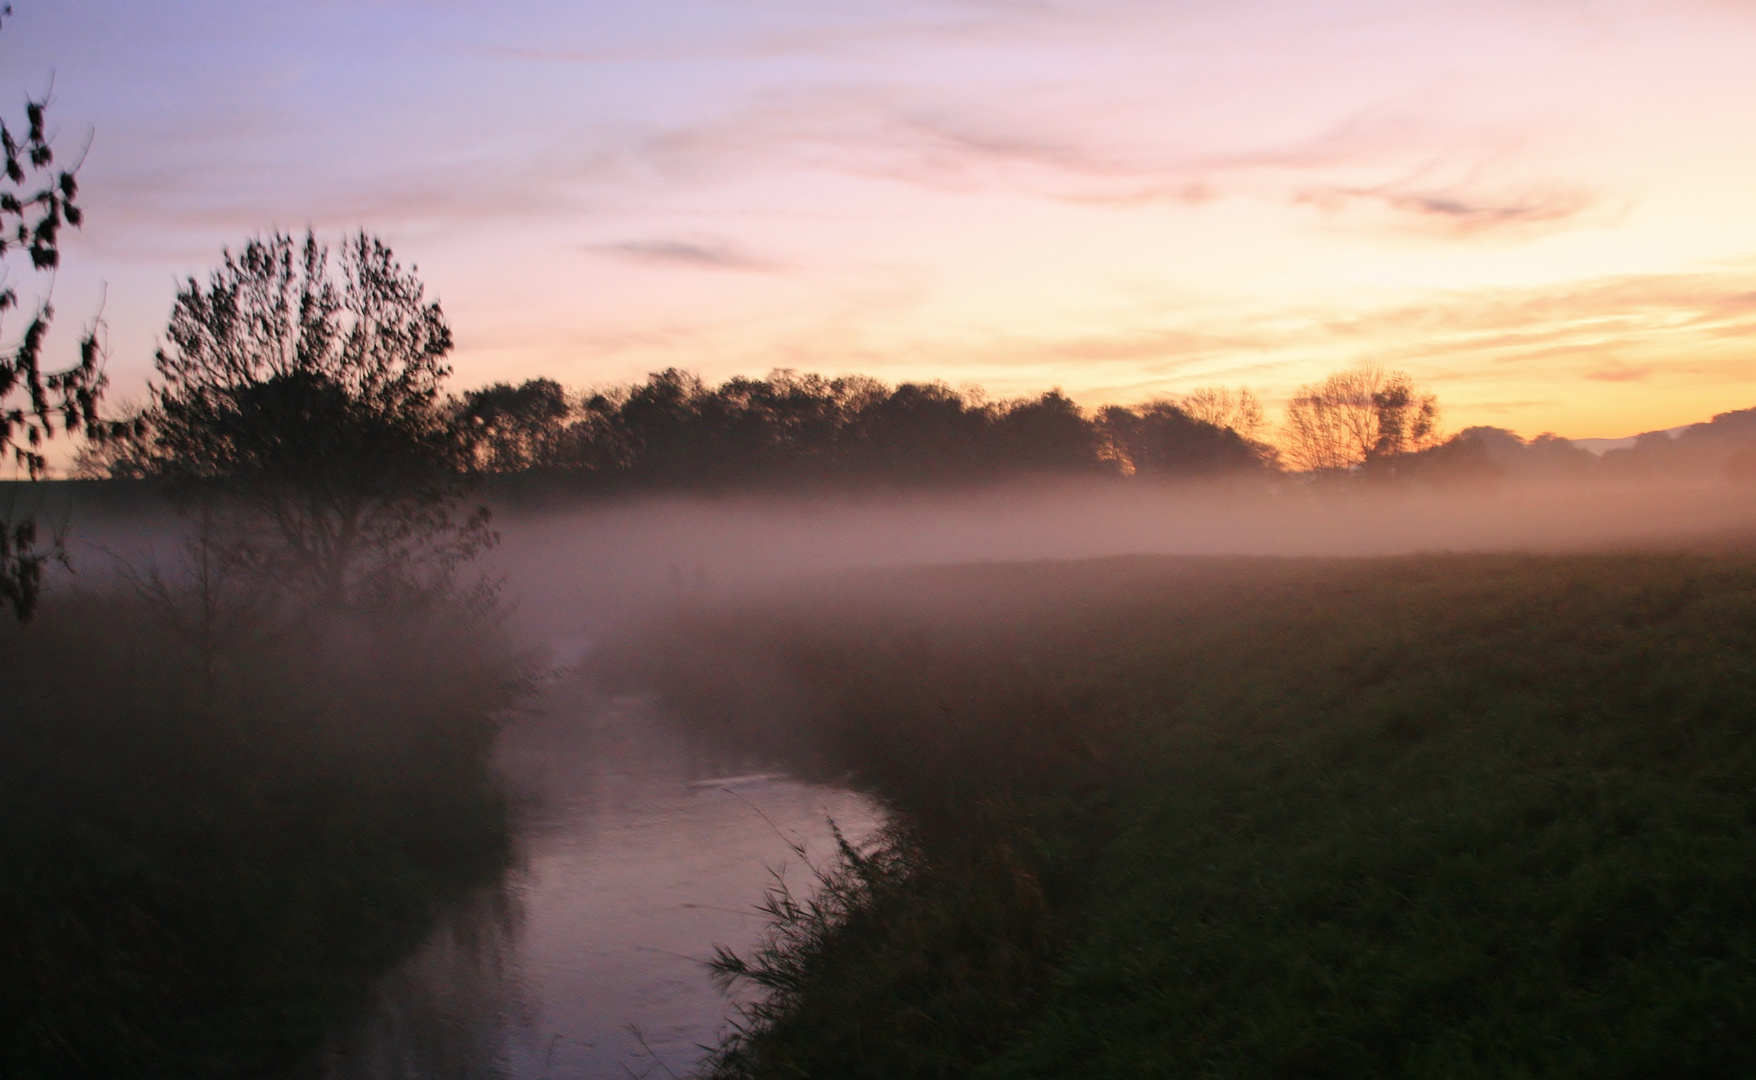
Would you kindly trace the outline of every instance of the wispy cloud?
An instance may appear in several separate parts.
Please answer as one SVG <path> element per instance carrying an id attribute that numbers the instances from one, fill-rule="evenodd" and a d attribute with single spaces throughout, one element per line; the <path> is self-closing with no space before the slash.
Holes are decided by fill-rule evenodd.
<path id="1" fill-rule="evenodd" d="M 1327 308 L 1276 307 L 1259 310 L 1191 313 L 1168 327 L 1123 326 L 1110 333 L 1061 338 L 1011 338 L 941 351 L 979 368 L 1005 361 L 1015 369 L 1064 370 L 1071 364 L 1085 375 L 1076 384 L 1098 387 L 1100 396 L 1128 399 L 1146 391 L 1184 390 L 1197 383 L 1248 381 L 1272 399 L 1347 363 L 1368 359 L 1409 369 L 1446 385 L 1479 386 L 1490 369 L 1496 386 L 1639 382 L 1664 377 L 1714 377 L 1742 364 L 1744 382 L 1756 381 L 1744 358 L 1756 344 L 1755 263 L 1679 273 L 1617 276 L 1545 287 L 1439 291 L 1417 302 L 1387 305 L 1342 316 Z"/>
<path id="2" fill-rule="evenodd" d="M 708 238 L 667 238 L 659 237 L 583 245 L 585 250 L 610 257 L 643 263 L 698 269 L 766 272 L 778 269 L 777 264 L 749 253 L 724 240 Z"/>
<path id="3" fill-rule="evenodd" d="M 1124 206 L 1160 203 L 1196 207 L 1222 199 L 1246 199 L 1317 210 L 1341 225 L 1443 232 L 1461 238 L 1598 220 L 1592 212 L 1619 204 L 1595 186 L 1565 175 L 1543 175 L 1520 157 L 1531 133 L 1457 130 L 1441 121 L 1384 108 L 1370 109 L 1313 135 L 1221 150 L 1160 133 L 1143 139 L 1141 131 L 1096 133 L 1072 109 L 1025 117 L 979 105 L 936 102 L 915 93 L 879 86 L 842 86 L 771 94 L 710 119 L 632 133 L 615 154 L 681 184 L 778 171 L 829 171 L 874 178 L 942 193 L 974 196 L 1001 190 L 1066 203 Z"/>
<path id="4" fill-rule="evenodd" d="M 599 118 L 574 122 L 511 146 L 482 139 L 478 156 L 460 160 L 457 143 L 400 137 L 341 156 L 316 156 L 269 166 L 290 126 L 308 141 L 323 129 L 310 116 L 209 117 L 210 130 L 157 133 L 190 153 L 125 152 L 117 160 L 141 162 L 137 171 L 122 167 L 112 220 L 257 224 L 293 213 L 314 219 L 475 223 L 571 212 L 585 203 L 604 208 L 688 197 L 727 182 L 796 182 L 812 173 L 841 173 L 954 195 L 1023 194 L 1053 202 L 1121 207 L 1156 203 L 1197 207 L 1222 199 L 1246 199 L 1315 210 L 1337 227 L 1437 232 L 1462 239 L 1565 226 L 1616 200 L 1570 176 L 1531 175 L 1517 164 L 1521 140 L 1505 132 L 1460 130 L 1414 106 L 1373 105 L 1299 135 L 1276 135 L 1225 147 L 1149 116 L 1111 124 L 1094 102 L 1062 101 L 1041 86 L 1017 95 L 960 96 L 947 86 L 915 85 L 876 73 L 830 83 L 795 73 L 770 86 L 743 85 L 722 103 L 701 99 L 685 118 Z M 890 33 L 953 34 L 991 22 L 1014 33 L 1015 5 L 958 3 L 948 18 L 885 23 Z M 519 60 L 590 63 L 650 56 L 640 49 L 490 46 L 492 55 Z M 757 49 L 810 50 L 866 24 L 857 21 L 769 35 Z M 716 261 L 711 244 L 698 253 L 685 246 L 644 254 L 707 265 Z M 1037 20 L 1066 17 L 1050 7 Z"/>
<path id="5" fill-rule="evenodd" d="M 1370 188 L 1318 187 L 1297 194 L 1293 202 L 1313 204 L 1334 211 L 1343 211 L 1363 202 L 1393 211 L 1404 225 L 1417 226 L 1425 223 L 1442 231 L 1463 235 L 1493 231 L 1521 230 L 1573 221 L 1600 203 L 1598 195 L 1579 187 L 1548 186 L 1509 191 L 1461 186 L 1430 188 L 1393 183 Z"/>

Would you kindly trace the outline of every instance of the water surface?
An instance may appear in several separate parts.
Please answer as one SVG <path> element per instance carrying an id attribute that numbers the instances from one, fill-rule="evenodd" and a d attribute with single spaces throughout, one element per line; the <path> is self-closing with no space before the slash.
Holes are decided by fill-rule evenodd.
<path id="1" fill-rule="evenodd" d="M 868 836 L 882 820 L 878 806 L 858 792 L 788 777 L 772 765 L 689 740 L 659 720 L 654 702 L 640 698 L 602 699 L 564 683 L 502 737 L 501 762 L 515 786 L 531 800 L 521 819 L 518 864 L 507 878 L 448 916 L 417 953 L 384 978 L 366 1015 L 325 1049 L 322 1074 L 335 1078 L 441 1077 L 578 1078 L 688 1075 L 721 1033 L 731 1002 L 711 984 L 703 962 L 718 944 L 747 949 L 765 928 L 754 906 L 778 879 L 804 891 L 833 856 L 832 818 L 852 840 Z"/>

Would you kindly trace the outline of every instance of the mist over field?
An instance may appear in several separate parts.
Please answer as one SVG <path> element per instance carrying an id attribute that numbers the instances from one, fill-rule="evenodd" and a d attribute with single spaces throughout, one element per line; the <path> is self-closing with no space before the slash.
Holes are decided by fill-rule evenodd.
<path id="1" fill-rule="evenodd" d="M 1660 476 L 1583 481 L 1555 478 L 1420 487 L 1257 479 L 1169 484 L 1054 479 L 965 489 L 788 493 L 664 493 L 582 498 L 559 492 L 501 494 L 491 486 L 475 495 L 489 509 L 500 541 L 470 569 L 500 582 L 521 629 L 535 641 L 603 629 L 623 617 L 685 599 L 739 595 L 847 571 L 956 563 L 1077 559 L 1129 554 L 1289 556 L 1353 556 L 1487 552 L 1561 553 L 1607 550 L 1724 547 L 1756 530 L 1756 487 L 1714 478 Z M 176 574 L 187 524 L 166 504 L 139 494 L 121 508 L 85 496 L 50 517 L 66 524 L 73 574 L 56 567 L 50 580 L 56 587 L 103 584 L 121 564 Z"/>
<path id="2" fill-rule="evenodd" d="M 1556 552 L 1723 544 L 1756 527 L 1756 500 L 1747 486 L 1725 483 L 1639 481 L 1588 485 L 1542 481 L 1421 490 L 1312 490 L 1295 482 L 1131 487 L 1073 482 L 1011 485 L 978 491 L 829 495 L 642 496 L 580 505 L 498 505 L 494 521 L 503 538 L 484 565 L 506 579 L 507 596 L 535 628 L 573 626 L 692 596 L 725 596 L 855 569 L 992 561 L 1075 559 L 1124 554 L 1310 556 L 1407 554 L 1421 552 Z"/>

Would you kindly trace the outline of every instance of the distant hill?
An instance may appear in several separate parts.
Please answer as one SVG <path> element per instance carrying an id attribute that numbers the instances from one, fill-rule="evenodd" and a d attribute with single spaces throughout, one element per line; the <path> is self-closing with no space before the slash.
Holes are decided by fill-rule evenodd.
<path id="1" fill-rule="evenodd" d="M 1727 438 L 1744 439 L 1756 437 L 1756 407 L 1717 414 L 1709 421 L 1641 433 L 1637 435 L 1620 438 L 1591 438 L 1570 440 L 1574 446 L 1599 456 L 1614 450 L 1631 450 L 1644 439 L 1650 445 L 1661 439 L 1676 440 L 1683 438 L 1717 440 Z"/>
<path id="2" fill-rule="evenodd" d="M 1632 448 L 1641 437 L 1662 434 L 1673 438 L 1694 425 L 1684 425 L 1659 432 L 1650 432 L 1639 435 L 1620 438 L 1591 438 L 1570 440 L 1572 445 L 1598 456 L 1612 450 L 1620 450 Z"/>

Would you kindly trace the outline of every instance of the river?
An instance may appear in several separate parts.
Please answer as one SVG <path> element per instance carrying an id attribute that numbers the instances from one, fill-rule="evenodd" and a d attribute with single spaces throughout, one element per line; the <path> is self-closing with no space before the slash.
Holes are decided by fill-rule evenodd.
<path id="1" fill-rule="evenodd" d="M 869 837 L 883 821 L 874 801 L 849 789 L 791 778 L 770 764 L 715 750 L 661 722 L 653 701 L 630 697 L 605 699 L 564 680 L 502 734 L 499 761 L 521 803 L 516 864 L 507 877 L 446 916 L 420 949 L 380 981 L 363 1016 L 328 1041 L 317 1072 L 330 1080 L 489 1077 L 517 1080 L 686 1076 L 717 1041 L 734 1003 L 712 985 L 704 962 L 718 945 L 746 950 L 766 926 L 754 907 L 778 878 L 798 892 L 813 885 L 812 869 L 834 857 L 831 819 L 854 841 Z"/>

